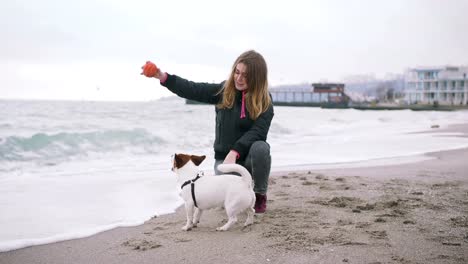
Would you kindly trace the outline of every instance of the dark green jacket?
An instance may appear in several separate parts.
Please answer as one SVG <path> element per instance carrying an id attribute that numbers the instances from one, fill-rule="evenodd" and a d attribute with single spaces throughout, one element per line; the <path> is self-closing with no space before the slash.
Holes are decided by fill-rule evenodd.
<path id="1" fill-rule="evenodd" d="M 238 91 L 236 95 L 234 106 L 230 109 L 220 109 L 216 108 L 216 133 L 214 145 L 215 159 L 224 160 L 230 150 L 236 150 L 240 155 L 239 160 L 244 160 L 252 144 L 256 141 L 266 141 L 270 125 L 274 114 L 273 105 L 270 106 L 267 111 L 261 114 L 255 121 L 251 119 L 247 109 L 245 109 L 246 117 L 240 118 L 241 112 L 242 92 Z M 181 97 L 188 99 L 210 104 L 218 104 L 222 99 L 222 93 L 219 93 L 223 86 L 224 82 L 218 84 L 200 83 L 189 81 L 175 75 L 168 74 L 168 78 L 162 85 L 166 87 L 171 91 Z"/>

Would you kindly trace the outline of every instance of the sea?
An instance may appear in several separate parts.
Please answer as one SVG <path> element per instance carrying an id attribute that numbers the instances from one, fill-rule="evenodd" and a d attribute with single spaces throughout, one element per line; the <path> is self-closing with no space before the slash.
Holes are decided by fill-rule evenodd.
<path id="1" fill-rule="evenodd" d="M 88 236 L 118 227 L 139 225 L 155 216 L 173 213 L 183 203 L 178 194 L 179 188 L 171 169 L 171 156 L 175 153 L 199 154 L 208 156 L 199 168 L 207 174 L 213 173 L 213 145 L 215 130 L 215 107 L 210 105 L 187 105 L 184 100 L 177 97 L 167 97 L 155 101 L 137 102 L 55 101 L 0 100 L 0 252 Z M 457 133 L 437 132 L 453 124 L 468 124 L 468 111 L 418 111 L 404 110 L 380 111 L 277 106 L 267 140 L 271 147 L 272 172 L 286 171 L 294 169 L 309 169 L 344 168 L 356 166 L 397 164 L 430 159 L 425 153 L 468 147 L 468 138 Z"/>

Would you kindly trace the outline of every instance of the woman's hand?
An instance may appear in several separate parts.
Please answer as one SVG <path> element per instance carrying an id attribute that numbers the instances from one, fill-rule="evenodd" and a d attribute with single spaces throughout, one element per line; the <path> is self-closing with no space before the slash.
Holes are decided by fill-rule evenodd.
<path id="1" fill-rule="evenodd" d="M 161 71 L 153 62 L 149 61 L 147 61 L 146 64 L 141 67 L 142 68 L 142 72 L 141 74 L 146 76 L 147 77 L 151 78 L 153 77 L 159 79 L 164 75 Z"/>
<path id="2" fill-rule="evenodd" d="M 226 164 L 232 164 L 236 163 L 238 153 L 232 150 L 231 150 L 226 157 L 223 163 Z"/>

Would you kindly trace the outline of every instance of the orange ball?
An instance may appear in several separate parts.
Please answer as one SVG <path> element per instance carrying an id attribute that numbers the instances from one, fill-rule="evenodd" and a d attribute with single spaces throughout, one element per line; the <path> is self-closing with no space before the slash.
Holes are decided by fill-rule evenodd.
<path id="1" fill-rule="evenodd" d="M 154 77 L 159 70 L 155 64 L 149 61 L 147 61 L 143 68 L 143 74 L 147 77 Z"/>

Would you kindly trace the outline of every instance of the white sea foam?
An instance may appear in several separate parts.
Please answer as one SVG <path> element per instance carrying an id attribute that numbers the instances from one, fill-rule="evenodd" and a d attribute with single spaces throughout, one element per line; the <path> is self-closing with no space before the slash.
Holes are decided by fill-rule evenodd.
<path id="1" fill-rule="evenodd" d="M 170 213 L 182 204 L 174 176 L 170 170 L 171 155 L 176 152 L 208 155 L 208 159 L 202 165 L 202 169 L 211 173 L 213 164 L 214 107 L 205 105 L 185 105 L 182 99 L 168 98 L 157 102 L 129 103 L 15 101 L 0 101 L 0 188 L 0 251 L 7 251 L 28 246 L 87 236 L 119 226 L 139 225 L 153 216 Z M 271 145 L 273 169 L 349 167 L 367 164 L 379 165 L 417 161 L 426 158 L 422 154 L 435 151 L 468 147 L 468 138 L 452 133 L 412 133 L 431 129 L 432 124 L 444 128 L 451 124 L 468 123 L 468 111 L 447 112 L 381 111 L 361 111 L 349 109 L 335 109 L 276 107 L 268 141 Z"/>

